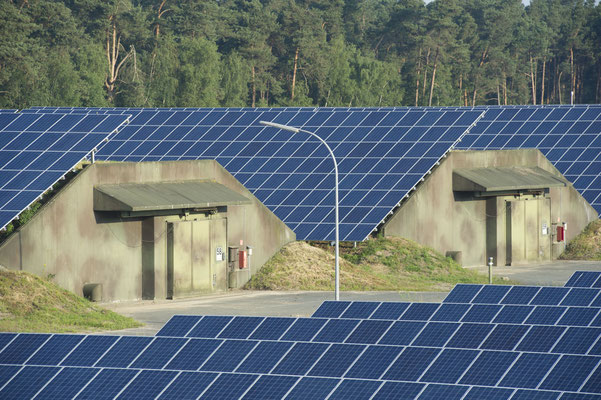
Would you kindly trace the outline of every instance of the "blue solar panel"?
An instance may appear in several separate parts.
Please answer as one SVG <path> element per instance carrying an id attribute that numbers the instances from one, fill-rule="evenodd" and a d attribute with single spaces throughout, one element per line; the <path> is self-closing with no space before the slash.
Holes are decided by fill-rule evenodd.
<path id="1" fill-rule="evenodd" d="M 565 331 L 566 327 L 546 326 L 532 326 L 519 344 L 516 350 L 522 351 L 541 352 L 549 352 L 554 346 Z"/>
<path id="2" fill-rule="evenodd" d="M 594 343 L 601 337 L 601 328 L 591 328 L 569 327 L 567 331 L 558 342 L 552 350 L 554 352 L 563 353 L 586 354 Z"/>
<path id="3" fill-rule="evenodd" d="M 554 400 L 558 399 L 562 392 L 558 392 L 535 390 L 518 390 L 515 394 L 512 399 L 515 400 Z"/>
<path id="4" fill-rule="evenodd" d="M 372 313 L 377 309 L 380 304 L 379 302 L 359 302 L 355 301 L 347 308 L 341 316 L 341 318 L 355 318 L 364 319 L 369 318 Z"/>
<path id="5" fill-rule="evenodd" d="M 308 374 L 312 376 L 335 377 L 341 377 L 357 358 L 365 349 L 365 346 L 353 345 L 333 344 L 323 355 L 313 367 Z"/>
<path id="6" fill-rule="evenodd" d="M 524 323 L 529 324 L 540 324 L 553 325 L 563 316 L 567 309 L 566 307 L 548 306 L 538 306 L 534 308 L 534 309 Z"/>
<path id="7" fill-rule="evenodd" d="M 415 398 L 423 389 L 425 385 L 416 383 L 396 382 L 385 382 L 373 398 L 373 400 L 392 400 L 411 399 Z"/>
<path id="8" fill-rule="evenodd" d="M 482 289 L 471 302 L 473 303 L 477 303 L 498 304 L 512 287 L 511 286 L 491 285 L 486 285 Z"/>
<path id="9" fill-rule="evenodd" d="M 464 322 L 491 322 L 496 316 L 503 306 L 498 305 L 486 304 L 474 304 L 470 309 L 464 316 L 462 320 Z"/>
<path id="10" fill-rule="evenodd" d="M 349 306 L 350 306 L 351 302 L 343 301 L 324 301 L 311 317 L 332 318 L 336 318 L 340 317 Z"/>
<path id="11" fill-rule="evenodd" d="M 236 370 L 236 372 L 256 373 L 269 373 L 273 368 L 292 347 L 293 343 L 289 342 L 261 342 L 254 348 L 252 352 L 240 365 Z"/>
<path id="12" fill-rule="evenodd" d="M 430 384 L 423 391 L 417 399 L 424 400 L 438 400 L 442 399 L 449 400 L 459 400 L 463 398 L 469 387 L 463 386 L 442 385 Z"/>
<path id="13" fill-rule="evenodd" d="M 263 320 L 263 317 L 235 317 L 223 330 L 218 336 L 219 338 L 244 339 L 248 337 L 257 327 Z"/>
<path id="14" fill-rule="evenodd" d="M 600 281 L 601 275 L 601 271 L 575 271 L 569 279 L 564 286 L 569 287 L 580 287 L 584 288 L 599 287 L 596 283 Z"/>
<path id="15" fill-rule="evenodd" d="M 472 387 L 463 399 L 466 400 L 477 400 L 481 399 L 494 400 L 505 400 L 510 398 L 513 393 L 512 389 L 489 388 L 481 387 Z"/>
<path id="16" fill-rule="evenodd" d="M 444 347 L 445 344 L 455 332 L 458 328 L 460 324 L 455 323 L 429 322 L 424 328 L 416 339 L 412 343 L 413 346 L 421 346 Z"/>
<path id="17" fill-rule="evenodd" d="M 386 371 L 390 364 L 398 355 L 403 349 L 402 347 L 379 346 L 369 346 L 356 361 L 346 374 L 344 377 L 368 379 L 379 379 L 382 374 Z"/>
<path id="18" fill-rule="evenodd" d="M 255 400 L 278 399 L 282 399 L 299 378 L 298 377 L 284 376 L 261 376 L 244 396 L 242 399 L 249 400 L 253 399 Z"/>
<path id="19" fill-rule="evenodd" d="M 59 365 L 60 363 L 84 337 L 80 335 L 53 335 L 27 362 L 27 364 L 34 365 Z"/>
<path id="20" fill-rule="evenodd" d="M 215 338 L 234 317 L 218 316 L 204 316 L 188 334 L 189 337 L 210 338 Z"/>
<path id="21" fill-rule="evenodd" d="M 413 348 L 409 347 L 404 350 L 384 375 L 382 379 L 408 381 L 417 381 L 441 350 L 433 348 Z"/>
<path id="22" fill-rule="evenodd" d="M 318 343 L 296 343 L 292 348 L 275 368 L 272 373 L 277 374 L 300 375 L 305 375 L 313 365 L 321 356 L 328 347 L 330 345 Z"/>
<path id="23" fill-rule="evenodd" d="M 331 240 L 334 234 L 332 161 L 326 149 L 314 138 L 303 132 L 295 134 L 259 125 L 260 120 L 292 125 L 315 133 L 326 140 L 332 148 L 339 164 L 340 182 L 340 228 L 342 240 L 363 240 L 371 233 L 450 149 L 481 115 L 482 111 L 449 110 L 441 111 L 391 110 L 380 112 L 373 110 L 290 109 L 286 110 L 262 109 L 220 109 L 196 111 L 129 111 L 133 116 L 131 123 L 98 152 L 98 158 L 119 161 L 142 161 L 170 159 L 216 159 L 295 232 L 298 239 Z M 105 112 L 123 113 L 122 109 Z M 402 187 L 396 184 L 402 180 Z"/>
<path id="24" fill-rule="evenodd" d="M 474 350 L 444 349 L 428 369 L 426 373 L 419 379 L 424 382 L 451 383 L 456 383 L 479 354 L 479 352 Z"/>
<path id="25" fill-rule="evenodd" d="M 119 337 L 113 336 L 105 336 L 100 335 L 96 336 L 87 336 L 63 361 L 60 365 L 77 366 L 92 366 L 97 362 L 99 357 L 117 341 Z"/>
<path id="26" fill-rule="evenodd" d="M 470 304 L 462 304 L 442 303 L 435 314 L 431 318 L 432 321 L 446 321 L 453 322 L 460 321 L 465 314 L 470 308 Z"/>
<path id="27" fill-rule="evenodd" d="M 289 318 L 285 318 L 267 317 L 261 324 L 252 334 L 248 339 L 267 340 L 275 340 L 279 339 L 294 322 L 296 320 Z"/>
<path id="28" fill-rule="evenodd" d="M 601 107 L 582 107 L 563 108 L 552 107 L 533 109 L 522 109 L 516 113 L 512 109 L 488 110 L 470 133 L 455 147 L 464 150 L 490 150 L 532 148 L 538 148 L 549 160 L 574 186 L 589 202 L 601 214 L 600 186 L 589 183 L 601 174 L 601 162 L 596 158 L 601 150 L 599 138 L 601 131 Z M 508 134 L 501 133 L 508 128 Z"/>
<path id="29" fill-rule="evenodd" d="M 235 370 L 241 362 L 256 346 L 259 343 L 255 341 L 233 340 L 228 340 L 223 343 L 202 366 L 200 369 L 204 371 L 214 371 L 221 372 L 225 371 L 230 372 Z"/>
<path id="30" fill-rule="evenodd" d="M 21 367 L 17 366 L 8 366 L 0 365 L 0 389 L 14 376 L 18 373 Z"/>
<path id="31" fill-rule="evenodd" d="M 290 392 L 286 398 L 288 400 L 324 400 L 339 383 L 339 380 L 327 378 L 315 378 L 305 377 L 298 382 Z"/>
<path id="32" fill-rule="evenodd" d="M 125 336 L 120 338 L 96 363 L 95 366 L 104 367 L 124 368 L 130 365 L 133 360 L 152 342 L 152 338 L 148 337 L 129 337 Z M 91 353 L 97 357 L 100 352 L 98 353 Z M 87 340 L 93 336 L 91 336 L 85 339 Z"/>
<path id="33" fill-rule="evenodd" d="M 190 330 L 196 325 L 201 318 L 200 316 L 186 315 L 175 315 L 170 319 L 156 335 L 157 336 L 166 336 L 185 337 Z"/>
<path id="34" fill-rule="evenodd" d="M 102 369 L 95 377 L 79 394 L 75 399 L 90 399 L 109 400 L 114 399 L 116 395 L 120 393 L 123 389 L 139 372 L 138 370 L 110 369 Z"/>
<path id="35" fill-rule="evenodd" d="M 288 330 L 282 338 L 282 340 L 301 341 L 310 341 L 320 330 L 328 321 L 327 319 L 305 318 L 298 318 L 294 323 Z"/>
<path id="36" fill-rule="evenodd" d="M 28 207 L 55 183 L 105 140 L 127 120 L 128 115 L 71 115 L 49 114 L 18 114 L 0 113 L 0 196 L 2 200 L 0 206 L 0 229 L 2 229 Z"/>
<path id="37" fill-rule="evenodd" d="M 533 299 L 530 304 L 535 305 L 556 305 L 560 304 L 569 291 L 569 288 L 555 287 L 542 287 L 535 297 Z"/>
<path id="38" fill-rule="evenodd" d="M 313 339 L 313 341 L 320 342 L 335 342 L 339 343 L 343 342 L 350 334 L 355 328 L 359 322 L 358 320 L 330 319 L 325 325 L 317 335 Z"/>
<path id="39" fill-rule="evenodd" d="M 139 355 L 131 365 L 134 368 L 141 368 L 160 369 L 177 353 L 182 346 L 188 342 L 188 339 L 172 338 L 168 338 L 156 337 L 152 343 Z"/>
<path id="40" fill-rule="evenodd" d="M 589 306 L 595 298 L 599 295 L 600 291 L 596 289 L 573 288 L 564 299 L 560 305 L 573 306 Z"/>
<path id="41" fill-rule="evenodd" d="M 445 302 L 458 303 L 471 303 L 471 302 L 477 294 L 483 287 L 482 285 L 457 284 L 451 291 L 443 301 Z"/>
<path id="42" fill-rule="evenodd" d="M 519 353 L 512 352 L 490 351 L 483 351 L 480 355 L 463 376 L 458 383 L 465 384 L 490 386 L 494 386 L 505 373 L 508 368 L 518 356 Z"/>
<path id="43" fill-rule="evenodd" d="M 375 392 L 377 391 L 382 384 L 381 382 L 373 381 L 347 380 L 343 380 L 333 393 L 327 398 L 330 400 L 370 400 Z"/>
<path id="44" fill-rule="evenodd" d="M 65 368 L 54 377 L 51 382 L 40 391 L 37 397 L 41 399 L 66 400 L 72 399 L 87 383 L 95 377 L 99 370 L 86 368 Z"/>
<path id="45" fill-rule="evenodd" d="M 500 383 L 499 386 L 525 388 L 536 388 L 547 374 L 560 356 L 558 355 L 530 353 L 523 353 L 511 367 Z"/>
<path id="46" fill-rule="evenodd" d="M 586 380 L 590 374 L 599 362 L 598 358 L 587 356 L 565 355 L 560 359 L 540 386 L 541 389 L 569 391 L 577 391 Z"/>
<path id="47" fill-rule="evenodd" d="M 399 321 L 394 323 L 378 344 L 401 345 L 409 345 L 419 333 L 425 325 L 425 322 L 409 321 Z"/>
<path id="48" fill-rule="evenodd" d="M 372 320 L 363 320 L 359 324 L 350 336 L 346 339 L 346 343 L 373 344 L 377 343 L 382 336 L 389 328 L 392 324 L 392 321 Z"/>
<path id="49" fill-rule="evenodd" d="M 34 354 L 42 344 L 46 342 L 51 336 L 47 334 L 20 334 L 9 343 L 0 354 L 0 364 L 22 364 Z"/>
<path id="50" fill-rule="evenodd" d="M 24 368 L 5 385 L 0 392 L 0 398 L 5 399 L 30 399 L 60 371 L 60 368 L 52 367 L 46 367 L 28 366 Z"/>
<path id="51" fill-rule="evenodd" d="M 529 326 L 519 325 L 509 325 L 497 325 L 482 344 L 480 348 L 495 350 L 510 350 L 514 349 L 516 345 L 522 338 L 528 330 Z"/>
<path id="52" fill-rule="evenodd" d="M 238 400 L 256 380 L 257 376 L 255 375 L 241 374 L 221 374 L 213 383 L 202 395 L 202 399 L 221 400 Z"/>
<path id="53" fill-rule="evenodd" d="M 163 400 L 174 399 L 190 400 L 197 399 L 215 379 L 219 375 L 214 373 L 197 373 L 183 372 L 176 377 L 167 388 L 158 398 Z"/>
<path id="54" fill-rule="evenodd" d="M 513 286 L 501 302 L 503 304 L 526 305 L 530 303 L 540 290 L 540 287 L 526 286 Z"/>
<path id="55" fill-rule="evenodd" d="M 399 318 L 402 320 L 428 320 L 436 312 L 440 305 L 439 303 L 412 303 L 402 316 Z"/>
<path id="56" fill-rule="evenodd" d="M 383 302 L 378 308 L 371 316 L 371 319 L 398 319 L 405 311 L 409 305 L 409 303 Z"/>
<path id="57" fill-rule="evenodd" d="M 493 323 L 515 323 L 519 324 L 524 322 L 525 320 L 535 308 L 532 306 L 505 305 L 494 318 Z"/>
<path id="58" fill-rule="evenodd" d="M 599 313 L 600 309 L 596 308 L 580 307 L 570 307 L 565 313 L 562 317 L 557 323 L 557 325 L 584 326 L 588 326 Z"/>
<path id="59" fill-rule="evenodd" d="M 195 339 L 189 341 L 173 358 L 165 367 L 166 369 L 187 370 L 197 370 L 213 353 L 221 344 L 223 341 L 210 339 Z"/>

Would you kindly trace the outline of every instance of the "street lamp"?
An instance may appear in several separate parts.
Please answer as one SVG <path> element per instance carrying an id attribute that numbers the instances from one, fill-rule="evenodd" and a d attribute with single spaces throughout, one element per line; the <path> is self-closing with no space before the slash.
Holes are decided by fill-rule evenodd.
<path id="1" fill-rule="evenodd" d="M 322 143 L 323 143 L 329 152 L 334 162 L 335 180 L 335 299 L 336 301 L 340 300 L 339 295 L 340 284 L 339 275 L 339 210 L 338 205 L 339 201 L 338 184 L 338 169 L 336 159 L 333 152 L 329 146 L 324 140 L 314 133 L 306 130 L 276 123 L 264 121 L 260 121 L 260 124 L 288 131 L 295 133 L 302 132 L 306 133 L 318 139 Z"/>

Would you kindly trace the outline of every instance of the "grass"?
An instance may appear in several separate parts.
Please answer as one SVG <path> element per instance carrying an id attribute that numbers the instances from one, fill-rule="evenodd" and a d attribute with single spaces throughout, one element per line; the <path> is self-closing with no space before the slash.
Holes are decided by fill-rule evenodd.
<path id="1" fill-rule="evenodd" d="M 590 260 L 601 261 L 601 220 L 597 220 L 592 222 L 575 238 L 569 243 L 565 251 L 561 254 L 560 259 L 569 260 Z"/>
<path id="2" fill-rule="evenodd" d="M 352 291 L 373 290 L 434 291 L 448 291 L 457 283 L 488 283 L 488 277 L 471 270 L 464 269 L 451 259 L 444 256 L 432 249 L 402 238 L 377 238 L 360 243 L 355 247 L 341 247 L 340 278 L 341 290 Z M 267 262 L 245 287 L 249 289 L 270 290 L 333 290 L 334 282 L 334 248 L 326 244 L 299 242 L 293 242 L 285 247 Z M 495 283 L 509 283 L 496 277 Z"/>
<path id="3" fill-rule="evenodd" d="M 0 269 L 0 331 L 25 332 L 85 332 L 123 329 L 142 326 L 142 324 L 129 317 L 125 317 L 100 307 L 79 296 L 59 287 L 48 279 L 44 279 L 30 273 Z"/>

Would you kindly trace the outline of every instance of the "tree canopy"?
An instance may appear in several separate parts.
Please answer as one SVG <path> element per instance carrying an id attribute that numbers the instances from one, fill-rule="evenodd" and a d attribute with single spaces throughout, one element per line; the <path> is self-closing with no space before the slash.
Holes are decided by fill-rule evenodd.
<path id="1" fill-rule="evenodd" d="M 427 4 L 420 0 L 9 0 L 0 2 L 0 108 L 25 108 L 36 105 L 75 106 L 203 107 L 238 106 L 463 106 L 486 104 L 534 104 L 599 103 L 601 98 L 601 6 L 593 0 L 533 0 L 525 7 L 520 0 L 434 0 Z"/>

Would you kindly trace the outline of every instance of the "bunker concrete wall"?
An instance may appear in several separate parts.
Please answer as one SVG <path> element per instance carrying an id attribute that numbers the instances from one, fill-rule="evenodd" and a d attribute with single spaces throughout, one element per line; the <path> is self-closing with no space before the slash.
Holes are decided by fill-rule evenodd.
<path id="1" fill-rule="evenodd" d="M 487 217 L 491 209 L 496 209 L 499 215 L 494 215 L 495 223 L 491 224 L 489 219 L 488 229 L 495 229 L 498 249 L 505 246 L 505 226 L 503 210 L 505 200 L 497 198 L 496 205 L 489 203 L 489 212 L 487 212 L 487 199 L 477 199 L 452 192 L 452 169 L 463 168 L 526 166 L 531 167 L 537 166 L 559 177 L 563 177 L 540 151 L 535 149 L 487 151 L 452 151 L 426 178 L 383 226 L 383 233 L 388 236 L 398 236 L 407 238 L 431 247 L 443 253 L 450 251 L 461 251 L 464 266 L 484 265 L 491 250 L 491 244 L 487 244 Z M 551 211 L 550 222 L 562 221 L 569 224 L 566 237 L 568 242 L 578 235 L 587 224 L 598 218 L 598 214 L 572 186 L 561 188 L 551 188 L 548 195 L 551 200 Z M 500 252 L 495 259 L 495 264 L 504 265 L 506 256 Z M 554 250 L 554 259 L 563 248 Z"/>
<path id="2" fill-rule="evenodd" d="M 0 247 L 0 263 L 10 269 L 23 270 L 43 276 L 53 274 L 55 282 L 65 288 L 81 295 L 84 283 L 103 283 L 103 300 L 130 300 L 142 298 L 142 266 L 154 268 L 154 297 L 166 298 L 166 217 L 127 219 L 108 217 L 103 213 L 93 212 L 93 186 L 103 184 L 138 183 L 200 179 L 212 179 L 250 199 L 252 204 L 228 207 L 227 212 L 228 245 L 238 246 L 242 240 L 245 245 L 253 245 L 253 255 L 251 260 L 252 272 L 256 272 L 281 246 L 295 239 L 295 234 L 217 162 L 212 160 L 135 163 L 98 163 L 88 166 L 38 211 L 34 218 L 4 242 Z"/>

